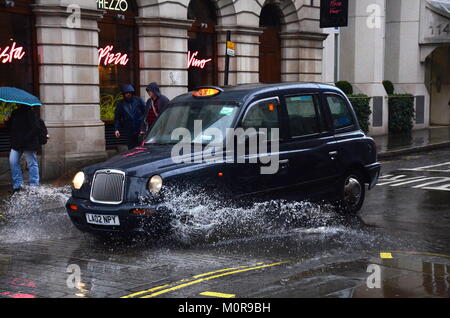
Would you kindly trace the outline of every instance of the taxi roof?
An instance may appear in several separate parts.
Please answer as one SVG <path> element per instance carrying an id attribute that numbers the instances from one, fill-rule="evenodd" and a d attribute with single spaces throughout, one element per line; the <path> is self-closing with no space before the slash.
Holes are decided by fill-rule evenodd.
<path id="1" fill-rule="evenodd" d="M 226 86 L 220 87 L 223 91 L 219 94 L 214 96 L 201 98 L 195 97 L 192 94 L 193 91 L 188 92 L 173 99 L 171 103 L 180 103 L 196 101 L 204 99 L 205 100 L 222 102 L 225 101 L 230 101 L 237 102 L 243 105 L 246 101 L 254 96 L 281 90 L 289 90 L 293 89 L 306 90 L 310 89 L 315 91 L 322 90 L 341 92 L 337 87 L 328 84 L 320 83 L 290 82 L 288 83 L 260 84 L 261 83 L 251 84 L 245 84 L 233 86 Z"/>

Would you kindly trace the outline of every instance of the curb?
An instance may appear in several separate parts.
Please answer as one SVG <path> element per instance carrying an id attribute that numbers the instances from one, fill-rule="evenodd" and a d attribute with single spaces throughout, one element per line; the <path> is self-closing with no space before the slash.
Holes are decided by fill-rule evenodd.
<path id="1" fill-rule="evenodd" d="M 425 145 L 424 146 L 412 147 L 396 150 L 382 152 L 378 153 L 378 159 L 388 159 L 400 156 L 405 155 L 416 153 L 424 152 L 432 150 L 440 149 L 448 147 L 450 148 L 450 141 L 446 141 L 446 142 L 437 143 Z"/>

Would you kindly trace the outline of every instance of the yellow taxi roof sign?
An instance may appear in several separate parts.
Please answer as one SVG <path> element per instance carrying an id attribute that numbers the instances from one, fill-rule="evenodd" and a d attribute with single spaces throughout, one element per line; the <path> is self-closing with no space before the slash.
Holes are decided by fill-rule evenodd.
<path id="1" fill-rule="evenodd" d="M 222 91 L 223 90 L 217 87 L 202 87 L 194 90 L 192 94 L 195 97 L 211 97 L 220 94 Z"/>

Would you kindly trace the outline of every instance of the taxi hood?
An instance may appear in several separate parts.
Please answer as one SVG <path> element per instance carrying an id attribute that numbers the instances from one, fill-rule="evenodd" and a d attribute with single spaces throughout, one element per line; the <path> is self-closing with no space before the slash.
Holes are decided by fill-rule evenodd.
<path id="1" fill-rule="evenodd" d="M 90 166 L 84 169 L 85 172 L 89 174 L 94 174 L 96 170 L 111 169 L 115 169 L 123 171 L 130 177 L 148 177 L 156 173 L 160 173 L 187 166 L 197 165 L 191 162 L 181 163 L 175 163 L 171 155 L 173 145 L 147 145 L 142 147 L 137 147 L 124 153 L 115 156 L 104 162 Z"/>

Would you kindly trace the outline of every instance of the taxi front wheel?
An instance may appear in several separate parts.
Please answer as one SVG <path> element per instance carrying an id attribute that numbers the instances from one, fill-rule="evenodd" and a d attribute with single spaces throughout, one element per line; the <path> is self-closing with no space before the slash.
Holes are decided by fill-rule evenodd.
<path id="1" fill-rule="evenodd" d="M 349 214 L 355 214 L 361 209 L 364 202 L 365 196 L 365 188 L 364 179 L 362 175 L 359 171 L 350 171 L 349 173 L 345 174 L 340 183 L 340 190 L 339 211 Z"/>

